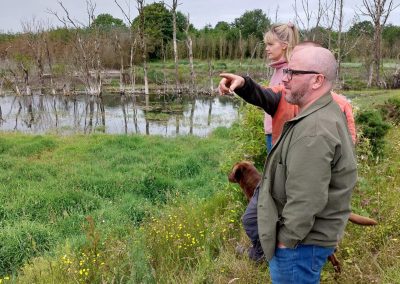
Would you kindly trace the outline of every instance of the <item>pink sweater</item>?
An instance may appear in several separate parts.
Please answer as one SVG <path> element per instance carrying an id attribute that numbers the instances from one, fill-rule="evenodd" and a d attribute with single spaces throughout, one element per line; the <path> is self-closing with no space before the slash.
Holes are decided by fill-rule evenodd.
<path id="1" fill-rule="evenodd" d="M 269 66 L 273 68 L 274 68 L 274 72 L 270 80 L 269 87 L 271 87 L 279 85 L 282 83 L 283 75 L 283 68 L 287 68 L 288 64 L 285 58 L 281 58 L 281 59 L 277 61 L 270 64 Z M 266 113 L 265 112 L 264 123 L 264 128 L 265 134 L 271 134 L 272 132 L 272 117 Z"/>

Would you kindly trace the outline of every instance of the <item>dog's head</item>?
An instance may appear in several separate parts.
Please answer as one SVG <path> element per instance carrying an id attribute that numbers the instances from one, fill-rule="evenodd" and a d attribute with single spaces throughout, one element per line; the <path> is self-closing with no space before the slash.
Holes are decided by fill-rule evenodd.
<path id="1" fill-rule="evenodd" d="M 243 179 L 247 172 L 251 171 L 252 169 L 256 170 L 254 166 L 251 162 L 247 161 L 243 161 L 236 163 L 233 167 L 229 175 L 228 176 L 229 181 L 234 183 L 238 183 Z"/>
<path id="2" fill-rule="evenodd" d="M 251 162 L 247 161 L 242 161 L 237 163 L 233 166 L 232 170 L 228 176 L 229 181 L 234 183 L 238 183 L 242 189 L 248 200 L 252 197 L 255 189 L 261 178 L 261 176 L 255 167 Z"/>

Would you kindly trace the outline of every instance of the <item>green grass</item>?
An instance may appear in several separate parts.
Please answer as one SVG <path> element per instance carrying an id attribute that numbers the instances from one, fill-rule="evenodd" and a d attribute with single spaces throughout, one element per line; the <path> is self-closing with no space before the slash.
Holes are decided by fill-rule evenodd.
<path id="1" fill-rule="evenodd" d="M 367 108 L 372 109 L 379 105 L 383 105 L 389 98 L 400 98 L 400 90 L 364 90 L 362 91 L 348 91 L 344 92 L 344 96 L 345 95 L 352 100 L 353 105 L 357 108 L 362 110 Z"/>
<path id="2" fill-rule="evenodd" d="M 97 228 L 105 239 L 109 236 L 125 237 L 134 228 L 139 226 L 143 219 L 158 211 L 172 200 L 189 196 L 194 200 L 214 195 L 217 190 L 214 186 L 215 182 L 223 182 L 227 178 L 218 169 L 224 151 L 229 145 L 227 130 L 220 129 L 210 138 L 185 137 L 173 138 L 134 136 L 113 136 L 101 135 L 64 137 L 48 136 L 32 136 L 16 134 L 2 134 L 0 141 L 0 203 L 0 243 L 0 275 L 14 273 L 31 258 L 53 250 L 57 246 L 69 239 L 73 241 L 84 238 L 85 232 L 82 226 L 86 223 L 85 217 L 89 215 L 94 218 Z"/>
<path id="3" fill-rule="evenodd" d="M 238 187 L 227 183 L 226 174 L 234 160 L 247 155 L 257 159 L 257 131 L 251 130 L 255 137 L 245 134 L 246 124 L 259 126 L 259 113 L 247 108 L 246 118 L 231 129 L 218 129 L 208 138 L 187 137 L 171 138 L 136 136 L 118 136 L 98 135 L 65 137 L 4 134 L 0 139 L 0 245 L 0 279 L 6 276 L 16 283 L 226 283 L 269 283 L 267 264 L 255 265 L 245 257 L 239 257 L 234 254 L 236 243 L 249 244 L 239 222 L 245 207 L 242 193 Z M 353 195 L 353 212 L 377 219 L 379 226 L 367 228 L 349 224 L 337 254 L 343 269 L 341 276 L 336 276 L 330 264 L 325 265 L 322 276 L 322 283 L 400 283 L 400 210 L 398 206 L 400 189 L 400 127 L 393 126 L 386 138 L 385 159 L 375 160 L 362 156 L 367 150 L 368 144 L 358 144 L 359 180 Z M 366 95 L 351 94 L 357 109 L 371 108 L 394 96 L 398 96 L 398 91 L 370 93 Z M 243 142 L 251 137 L 251 143 Z"/>

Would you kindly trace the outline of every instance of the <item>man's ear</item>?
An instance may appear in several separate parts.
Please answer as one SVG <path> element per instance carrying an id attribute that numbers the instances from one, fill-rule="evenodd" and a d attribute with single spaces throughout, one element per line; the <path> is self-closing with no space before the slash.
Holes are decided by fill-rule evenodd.
<path id="1" fill-rule="evenodd" d="M 325 76 L 321 74 L 317 74 L 315 77 L 314 82 L 312 85 L 312 89 L 314 89 L 314 90 L 319 88 L 323 85 L 325 80 Z"/>

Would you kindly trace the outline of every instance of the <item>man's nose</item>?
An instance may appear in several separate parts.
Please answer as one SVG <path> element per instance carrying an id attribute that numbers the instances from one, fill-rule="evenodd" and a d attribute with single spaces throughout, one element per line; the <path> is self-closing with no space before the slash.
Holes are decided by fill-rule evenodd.
<path id="1" fill-rule="evenodd" d="M 287 82 L 289 82 L 288 78 L 288 74 L 286 73 L 284 74 L 283 75 L 282 81 Z"/>

